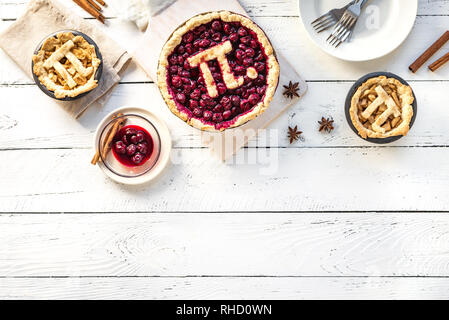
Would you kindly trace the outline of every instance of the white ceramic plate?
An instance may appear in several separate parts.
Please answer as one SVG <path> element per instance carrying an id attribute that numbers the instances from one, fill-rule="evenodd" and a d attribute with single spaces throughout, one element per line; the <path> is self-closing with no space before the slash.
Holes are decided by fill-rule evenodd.
<path id="1" fill-rule="evenodd" d="M 128 107 L 122 107 L 108 114 L 101 122 L 98 127 L 94 136 L 94 150 L 98 150 L 99 137 L 105 126 L 111 121 L 113 116 L 119 112 L 125 114 L 133 114 L 142 116 L 151 122 L 157 130 L 160 136 L 161 142 L 161 150 L 158 161 L 150 171 L 141 176 L 130 178 L 124 177 L 117 175 L 111 171 L 100 161 L 97 163 L 107 176 L 116 182 L 129 185 L 139 185 L 148 183 L 157 178 L 167 165 L 170 158 L 170 154 L 172 146 L 171 137 L 169 130 L 165 122 L 146 109 L 142 108 Z"/>
<path id="2" fill-rule="evenodd" d="M 332 27 L 318 35 L 312 27 L 310 23 L 320 16 L 326 13 L 331 9 L 344 7 L 351 0 L 299 0 L 299 8 L 302 21 L 307 32 L 315 44 L 329 54 L 341 59 L 351 61 L 366 61 L 378 58 L 387 55 L 398 47 L 406 39 L 413 27 L 416 18 L 418 7 L 418 0 L 368 0 L 364 7 L 363 12 L 355 28 L 351 41 L 343 44 L 338 48 L 334 48 L 326 43 L 326 40 L 332 31 Z"/>

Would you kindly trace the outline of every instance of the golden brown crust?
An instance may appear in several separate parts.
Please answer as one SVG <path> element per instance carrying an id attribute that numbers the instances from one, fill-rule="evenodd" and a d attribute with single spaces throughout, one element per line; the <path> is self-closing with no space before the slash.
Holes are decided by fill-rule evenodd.
<path id="1" fill-rule="evenodd" d="M 264 100 L 259 103 L 249 112 L 239 116 L 233 124 L 229 128 L 232 128 L 240 126 L 262 114 L 269 106 L 277 87 L 279 79 L 280 69 L 274 50 L 266 35 L 259 26 L 245 16 L 227 11 L 218 11 L 198 15 L 190 19 L 173 33 L 164 46 L 160 56 L 158 70 L 158 78 L 157 83 L 164 99 L 171 112 L 190 125 L 201 130 L 208 131 L 217 131 L 214 125 L 203 123 L 200 119 L 191 118 L 184 112 L 179 110 L 175 102 L 168 89 L 167 78 L 168 57 L 181 42 L 184 34 L 193 29 L 201 25 L 211 22 L 212 20 L 219 19 L 226 22 L 239 22 L 245 27 L 253 31 L 257 34 L 258 40 L 264 48 L 268 63 L 267 88 Z M 222 131 L 228 128 L 221 128 L 220 131 Z"/>
<path id="2" fill-rule="evenodd" d="M 47 89 L 54 92 L 54 96 L 58 99 L 62 99 L 68 97 L 74 98 L 83 93 L 91 91 L 98 86 L 95 76 L 101 61 L 96 54 L 95 47 L 89 43 L 81 36 L 76 36 L 70 32 L 62 32 L 54 36 L 50 37 L 44 41 L 42 46 L 38 53 L 32 57 L 33 63 L 33 72 Z M 59 63 L 62 59 L 66 60 L 65 64 Z"/>
<path id="3" fill-rule="evenodd" d="M 403 84 L 398 80 L 394 78 L 388 78 L 384 76 L 372 78 L 361 85 L 353 96 L 351 102 L 350 110 L 349 111 L 352 123 L 357 130 L 360 136 L 364 138 L 385 138 L 403 135 L 403 136 L 407 135 L 410 129 L 410 125 L 413 115 L 413 106 L 414 98 L 412 90 L 409 86 Z M 398 97 L 401 101 L 401 105 L 397 107 L 397 103 L 392 102 L 391 108 L 399 107 L 399 109 L 390 110 L 393 113 L 400 113 L 401 123 L 396 127 L 390 130 L 386 130 L 378 126 L 373 124 L 374 128 L 368 128 L 364 126 L 363 120 L 359 114 L 359 108 L 363 95 L 374 87 L 380 95 L 386 94 L 382 88 L 392 85 L 397 88 Z M 381 102 L 388 105 L 386 100 L 393 98 L 387 96 Z M 378 122 L 382 125 L 383 118 Z M 376 102 L 372 103 L 375 107 Z"/>

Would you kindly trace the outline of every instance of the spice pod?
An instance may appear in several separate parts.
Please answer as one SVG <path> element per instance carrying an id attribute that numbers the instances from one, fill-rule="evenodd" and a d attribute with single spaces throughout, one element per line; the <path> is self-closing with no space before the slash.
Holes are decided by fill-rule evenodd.
<path id="1" fill-rule="evenodd" d="M 355 127 L 351 119 L 350 112 L 352 98 L 360 86 L 367 81 L 372 78 L 383 76 L 396 79 L 405 85 L 411 87 L 405 80 L 398 76 L 394 74 L 387 72 L 375 72 L 366 75 L 356 81 L 354 85 L 350 89 L 346 99 L 345 106 L 345 115 L 348 123 L 351 129 L 362 139 L 371 143 L 380 144 L 386 144 L 394 142 L 402 138 L 402 135 L 384 138 L 365 138 L 361 137 L 358 131 Z M 414 100 L 412 105 L 413 111 L 413 116 L 410 123 L 409 127 L 411 129 L 416 119 L 418 109 L 417 108 L 417 102 L 416 95 L 413 93 Z"/>
<path id="2" fill-rule="evenodd" d="M 41 49 L 45 41 L 50 38 L 55 36 L 60 33 L 69 32 L 76 36 L 81 36 L 90 44 L 94 46 L 97 57 L 101 62 L 95 74 L 95 80 L 100 81 L 102 76 L 103 70 L 103 59 L 99 48 L 95 42 L 88 36 L 81 32 L 73 30 L 60 30 L 49 35 L 44 38 L 39 44 L 34 52 L 35 56 Z M 38 77 L 34 72 L 34 61 L 31 64 L 31 70 L 33 77 L 34 81 L 39 88 L 48 96 L 54 99 L 61 101 L 71 101 L 79 99 L 85 96 L 91 92 L 97 88 L 95 88 L 87 92 L 78 95 L 78 96 L 74 97 L 56 98 L 54 92 L 46 88 L 46 86 L 41 83 Z"/>

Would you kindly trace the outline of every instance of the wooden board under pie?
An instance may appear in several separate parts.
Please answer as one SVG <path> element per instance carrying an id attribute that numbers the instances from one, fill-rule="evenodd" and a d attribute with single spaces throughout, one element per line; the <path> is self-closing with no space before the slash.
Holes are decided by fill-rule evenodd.
<path id="1" fill-rule="evenodd" d="M 150 24 L 142 40 L 141 44 L 134 54 L 134 58 L 152 80 L 156 82 L 159 57 L 163 46 L 173 32 L 182 24 L 194 16 L 201 13 L 222 10 L 226 10 L 248 16 L 244 9 L 237 0 L 228 0 L 224 1 L 216 0 L 198 0 L 194 1 L 186 0 L 179 0 L 151 19 Z M 213 154 L 223 160 L 230 159 L 237 151 L 245 146 L 249 140 L 257 136 L 258 130 L 267 128 L 269 124 L 290 107 L 299 100 L 299 98 L 289 99 L 283 95 L 283 85 L 288 85 L 289 81 L 299 82 L 299 94 L 301 98 L 307 91 L 307 84 L 299 75 L 283 56 L 277 52 L 277 56 L 280 66 L 280 75 L 279 86 L 268 109 L 262 114 L 255 119 L 238 128 L 216 133 L 202 132 L 198 130 L 198 133 L 202 135 L 202 142 L 209 147 Z M 173 118 L 175 123 L 180 123 L 177 119 Z"/>

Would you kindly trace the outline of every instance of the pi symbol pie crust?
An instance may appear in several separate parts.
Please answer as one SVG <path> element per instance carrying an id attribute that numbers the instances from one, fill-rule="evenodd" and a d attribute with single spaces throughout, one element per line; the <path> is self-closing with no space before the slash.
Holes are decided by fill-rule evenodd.
<path id="1" fill-rule="evenodd" d="M 208 131 L 220 131 L 240 126 L 260 115 L 268 108 L 278 84 L 280 69 L 272 45 L 263 31 L 247 17 L 227 11 L 218 11 L 199 15 L 190 19 L 173 33 L 164 46 L 160 55 L 158 71 L 158 86 L 167 105 L 174 114 L 195 128 Z"/>

